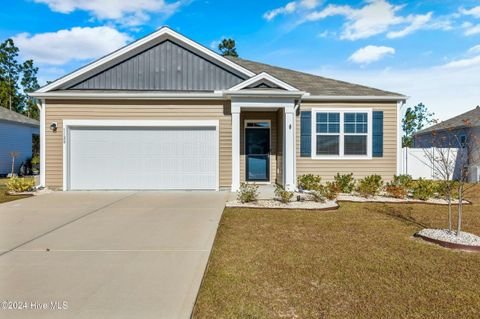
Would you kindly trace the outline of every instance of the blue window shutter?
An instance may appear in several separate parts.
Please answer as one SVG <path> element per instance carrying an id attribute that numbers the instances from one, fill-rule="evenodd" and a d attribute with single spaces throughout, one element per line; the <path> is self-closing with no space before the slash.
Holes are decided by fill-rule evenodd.
<path id="1" fill-rule="evenodd" d="M 372 155 L 374 157 L 383 157 L 383 111 L 374 111 L 372 114 L 373 120 L 372 127 L 373 125 L 372 140 L 373 140 Z"/>
<path id="2" fill-rule="evenodd" d="M 311 112 L 309 111 L 301 111 L 300 115 L 301 119 L 301 124 L 300 122 L 301 129 L 300 152 L 300 156 L 303 157 L 311 157 L 311 133 L 312 135 L 311 128 Z"/>

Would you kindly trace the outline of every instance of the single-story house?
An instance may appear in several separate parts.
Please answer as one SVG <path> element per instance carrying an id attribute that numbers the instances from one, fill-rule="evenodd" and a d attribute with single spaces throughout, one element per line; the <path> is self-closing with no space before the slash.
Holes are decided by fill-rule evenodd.
<path id="1" fill-rule="evenodd" d="M 33 135 L 39 135 L 39 121 L 30 118 L 16 112 L 0 106 L 0 175 L 6 175 L 12 172 L 12 160 L 11 153 L 13 152 L 17 153 L 17 157 L 15 158 L 14 173 L 18 174 L 21 163 L 26 161 L 32 157 L 32 151 Z"/>
<path id="2" fill-rule="evenodd" d="M 309 173 L 322 175 L 328 181 L 338 172 L 353 172 L 357 178 L 376 173 L 390 180 L 400 169 L 401 144 L 400 107 L 407 97 L 403 95 L 237 58 L 224 57 L 167 27 L 163 28 L 69 74 L 30 94 L 38 99 L 41 112 L 41 185 L 65 190 L 128 189 L 211 189 L 228 188 L 236 192 L 242 182 L 277 183 L 290 190 L 296 189 L 297 176 Z"/>
<path id="3" fill-rule="evenodd" d="M 414 148 L 454 148 L 463 149 L 463 152 L 458 156 L 457 163 L 460 166 L 468 165 L 470 167 L 469 182 L 476 182 L 480 181 L 480 105 L 473 109 L 459 115 L 436 124 L 416 132 L 413 137 Z"/>

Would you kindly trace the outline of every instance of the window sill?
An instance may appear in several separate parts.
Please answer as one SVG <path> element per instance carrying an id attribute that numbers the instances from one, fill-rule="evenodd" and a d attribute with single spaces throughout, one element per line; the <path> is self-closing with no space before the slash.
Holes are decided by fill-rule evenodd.
<path id="1" fill-rule="evenodd" d="M 311 159 L 318 160 L 371 160 L 372 158 L 372 156 L 340 156 L 335 155 L 331 156 L 312 156 Z"/>

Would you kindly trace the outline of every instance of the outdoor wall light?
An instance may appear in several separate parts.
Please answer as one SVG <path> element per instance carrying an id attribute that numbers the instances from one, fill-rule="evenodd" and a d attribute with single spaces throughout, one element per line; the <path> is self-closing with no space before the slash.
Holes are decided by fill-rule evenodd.
<path id="1" fill-rule="evenodd" d="M 50 125 L 50 129 L 54 132 L 58 131 L 57 130 L 57 122 L 52 122 Z"/>

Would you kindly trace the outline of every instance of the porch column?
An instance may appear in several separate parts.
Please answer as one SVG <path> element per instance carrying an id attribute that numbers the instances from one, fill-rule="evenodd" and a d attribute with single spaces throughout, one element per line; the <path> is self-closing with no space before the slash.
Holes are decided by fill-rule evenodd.
<path id="1" fill-rule="evenodd" d="M 45 113 L 46 112 L 45 107 L 46 105 L 44 100 L 39 101 L 41 102 L 37 102 L 37 107 L 39 108 L 40 114 L 40 136 L 39 134 L 40 142 L 40 177 L 39 186 L 44 187 L 46 186 L 46 174 L 45 167 L 46 169 L 45 156 L 45 120 L 46 122 Z"/>
<path id="2" fill-rule="evenodd" d="M 295 190 L 296 187 L 295 166 L 295 116 L 294 103 L 285 107 L 284 134 L 285 139 L 284 142 L 284 180 L 284 186 L 286 190 L 291 191 Z"/>
<path id="3" fill-rule="evenodd" d="M 236 103 L 232 102 L 231 110 L 232 126 L 231 124 L 232 130 L 232 180 L 231 191 L 234 192 L 238 191 L 240 186 L 240 107 Z"/>

